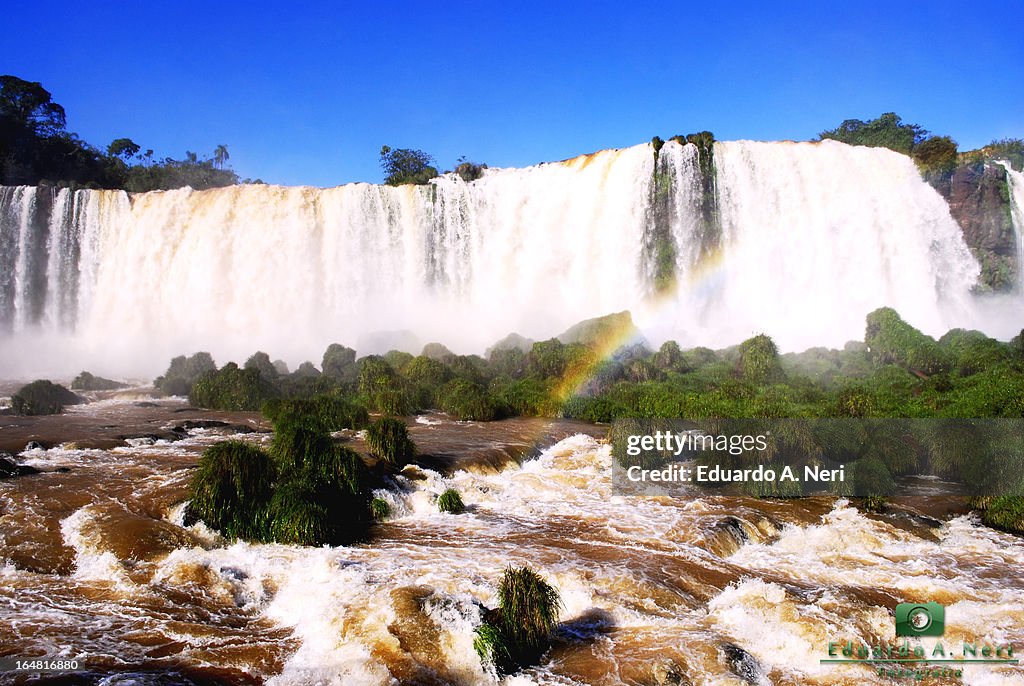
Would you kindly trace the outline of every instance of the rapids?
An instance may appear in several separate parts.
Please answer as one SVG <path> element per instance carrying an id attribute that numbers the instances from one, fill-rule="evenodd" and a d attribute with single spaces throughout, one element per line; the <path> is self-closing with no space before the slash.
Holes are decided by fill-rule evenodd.
<path id="1" fill-rule="evenodd" d="M 473 425 L 430 414 L 410 426 L 417 444 L 441 459 L 405 471 L 386 494 L 393 511 L 368 543 L 346 548 L 311 548 L 226 542 L 202 525 L 180 526 L 189 477 L 199 452 L 231 427 L 192 428 L 182 441 L 140 436 L 103 449 L 66 444 L 21 452 L 19 460 L 45 473 L 0 481 L 0 625 L 0 654 L 75 657 L 108 683 L 263 683 L 281 686 L 308 684 L 494 684 L 497 680 L 477 660 L 471 644 L 482 606 L 494 607 L 498 579 L 507 564 L 530 564 L 561 590 L 564 606 L 554 644 L 542 665 L 503 680 L 507 686 L 653 684 L 892 684 L 868 667 L 822 664 L 829 641 L 892 642 L 892 606 L 903 600 L 942 602 L 946 607 L 946 642 L 957 647 L 962 640 L 1024 644 L 1024 541 L 979 525 L 971 516 L 905 506 L 885 516 L 864 515 L 844 500 L 810 499 L 782 502 L 730 499 L 680 500 L 615 496 L 610 487 L 611 454 L 601 428 L 546 419 Z M 208 416 L 172 400 L 141 408 L 133 401 L 113 400 L 70 408 L 68 431 L 79 431 L 89 423 L 131 425 L 137 430 Z M 968 665 L 962 682 L 974 686 L 1024 684 L 1020 668 Z M 457 516 L 438 513 L 434 500 L 447 487 L 460 489 L 469 511 Z M 260 444 L 270 440 L 253 414 L 209 415 L 258 430 L 241 437 Z M 9 674 L 0 674 L 0 683 L 19 683 Z"/>

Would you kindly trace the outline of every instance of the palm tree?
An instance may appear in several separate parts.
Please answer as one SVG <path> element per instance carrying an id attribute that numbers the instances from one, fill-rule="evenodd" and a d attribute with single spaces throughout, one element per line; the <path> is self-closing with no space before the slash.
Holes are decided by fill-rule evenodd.
<path id="1" fill-rule="evenodd" d="M 218 168 L 222 168 L 230 156 L 226 145 L 220 144 L 215 149 L 213 154 L 214 156 L 214 163 Z"/>

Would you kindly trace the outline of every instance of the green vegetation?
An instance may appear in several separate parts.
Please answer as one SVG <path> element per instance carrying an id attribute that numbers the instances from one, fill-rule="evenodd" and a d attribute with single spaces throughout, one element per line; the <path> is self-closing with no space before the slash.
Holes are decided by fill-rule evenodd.
<path id="1" fill-rule="evenodd" d="M 464 156 L 459 158 L 454 171 L 462 180 L 468 183 L 476 180 L 482 177 L 484 172 L 488 168 L 486 164 L 468 161 Z"/>
<path id="2" fill-rule="evenodd" d="M 1016 171 L 1024 171 L 1024 139 L 1009 139 L 994 140 L 989 144 L 977 150 L 962 153 L 959 160 L 961 164 L 974 164 L 987 161 L 1007 160 Z"/>
<path id="3" fill-rule="evenodd" d="M 369 425 L 366 431 L 366 442 L 370 451 L 386 463 L 400 468 L 411 461 L 415 456 L 415 447 L 408 435 L 408 430 L 404 422 L 396 418 L 384 417 Z"/>
<path id="4" fill-rule="evenodd" d="M 65 406 L 78 404 L 83 401 L 75 394 L 63 386 L 53 383 L 48 380 L 37 380 L 20 388 L 11 398 L 11 405 L 14 413 L 20 415 L 48 415 L 61 413 Z"/>
<path id="5" fill-rule="evenodd" d="M 208 352 L 198 352 L 189 357 L 181 356 L 173 358 L 165 374 L 154 380 L 154 386 L 168 395 L 185 396 L 189 395 L 193 384 L 199 377 L 208 372 L 216 371 L 216 365 Z"/>
<path id="6" fill-rule="evenodd" d="M 381 147 L 380 156 L 380 162 L 385 178 L 385 183 L 394 186 L 408 184 L 424 184 L 437 177 L 438 172 L 430 155 L 420 150 L 406 149 L 393 149 L 386 145 Z"/>
<path id="7" fill-rule="evenodd" d="M 244 442 L 228 441 L 216 444 L 205 451 L 190 486 L 190 499 L 186 522 L 201 520 L 230 539 L 279 542 L 297 545 L 345 544 L 360 539 L 374 519 L 388 516 L 380 504 L 372 502 L 368 471 L 361 457 L 350 449 L 335 444 L 322 429 L 320 417 L 300 415 L 296 406 L 277 414 L 274 438 L 269 453 Z"/>
<path id="8" fill-rule="evenodd" d="M 425 410 L 444 410 L 459 419 L 481 421 L 517 416 L 558 416 L 602 423 L 625 417 L 641 419 L 686 418 L 704 423 L 729 418 L 972 418 L 1024 418 L 1024 343 L 1021 336 L 1006 344 L 974 331 L 955 329 L 936 340 L 919 331 L 888 307 L 867 316 L 864 342 L 850 342 L 840 350 L 815 348 L 799 353 L 779 354 L 771 337 L 761 334 L 726 350 L 684 349 L 668 340 L 655 352 L 638 343 L 615 348 L 633 329 L 627 312 L 580 323 L 558 337 L 533 343 L 514 336 L 489 351 L 487 358 L 454 354 L 439 344 L 430 344 L 421 356 L 393 353 L 356 359 L 356 351 L 334 344 L 323 357 L 332 373 L 319 375 L 310 363 L 270 381 L 262 377 L 269 355 L 254 356 L 251 370 L 230 366 L 202 377 L 191 397 L 196 404 L 226 408 L 260 408 L 297 450 L 274 448 L 279 461 L 302 468 L 301 455 L 327 450 L 309 437 L 370 426 L 368 410 L 394 416 L 378 420 L 367 432 L 368 449 L 399 469 L 413 457 L 405 424 L 394 417 Z M 983 493 L 986 479 L 998 475 L 985 460 L 970 460 L 956 441 L 921 435 L 908 442 L 882 425 L 866 430 L 849 460 L 864 460 L 863 480 L 874 495 L 888 492 L 888 480 L 926 465 Z M 208 355 L 175 358 L 166 376 L 185 381 L 193 366 L 213 365 Z M 813 452 L 830 437 L 796 433 L 784 442 L 784 450 Z M 988 455 L 1005 448 L 983 434 L 970 434 L 975 445 L 991 445 Z M 758 493 L 772 498 L 790 493 Z"/>
<path id="9" fill-rule="evenodd" d="M 753 384 L 766 384 L 779 382 L 783 375 L 777 348 L 771 338 L 762 334 L 745 341 L 739 347 L 739 362 L 741 375 L 744 380 Z"/>
<path id="10" fill-rule="evenodd" d="M 371 512 L 374 519 L 378 521 L 382 521 L 386 519 L 390 516 L 391 510 L 389 503 L 382 498 L 376 497 L 371 502 Z"/>
<path id="11" fill-rule="evenodd" d="M 895 310 L 886 307 L 877 309 L 868 315 L 865 342 L 876 362 L 882 364 L 896 364 L 910 371 L 927 374 L 933 374 L 950 370 L 949 358 L 935 340 L 919 331 L 903 321 Z"/>
<path id="12" fill-rule="evenodd" d="M 876 119 L 868 121 L 853 119 L 846 120 L 837 128 L 820 133 L 818 140 L 833 139 L 852 145 L 887 148 L 911 156 L 929 180 L 950 174 L 958 164 L 957 143 L 948 136 L 934 136 L 918 124 L 906 124 L 896 113 L 883 113 Z"/>
<path id="13" fill-rule="evenodd" d="M 100 377 L 95 376 L 86 371 L 82 371 L 72 382 L 70 387 L 74 390 L 97 391 L 115 390 L 125 388 L 127 384 Z"/>
<path id="14" fill-rule="evenodd" d="M 443 513 L 460 514 L 466 509 L 460 494 L 457 490 L 449 488 L 439 495 L 437 502 L 439 511 Z"/>
<path id="15" fill-rule="evenodd" d="M 189 494 L 190 499 L 186 521 L 200 520 L 230 539 L 267 540 L 268 510 L 277 473 L 270 457 L 260 449 L 240 441 L 225 441 L 207 448 L 200 459 L 198 469 L 192 479 Z"/>
<path id="16" fill-rule="evenodd" d="M 561 601 L 558 591 L 530 568 L 525 566 L 516 568 L 510 566 L 504 573 L 498 589 L 499 608 L 489 611 L 483 624 L 475 630 L 474 648 L 482 662 L 493 665 L 499 674 L 509 674 L 521 668 L 537 663 L 549 645 L 551 633 L 557 624 Z"/>
<path id="17" fill-rule="evenodd" d="M 189 401 L 197 406 L 213 409 L 239 411 L 257 411 L 269 400 L 279 393 L 271 381 L 263 378 L 258 368 L 240 368 L 234 363 L 229 363 L 217 371 L 208 371 L 198 378 L 193 384 L 189 393 Z"/>
<path id="18" fill-rule="evenodd" d="M 200 159 L 196 153 L 187 152 L 183 161 L 170 158 L 156 159 L 153 150 L 144 150 L 130 138 L 116 138 L 103 151 L 81 140 L 77 135 L 66 130 L 66 116 L 64 108 L 52 100 L 52 96 L 40 83 L 27 81 L 11 75 L 2 75 L 0 79 L 0 185 L 51 184 L 145 191 L 186 187 L 202 189 L 231 185 L 239 182 L 238 176 L 224 165 L 229 156 L 225 145 L 217 146 L 211 158 Z"/>

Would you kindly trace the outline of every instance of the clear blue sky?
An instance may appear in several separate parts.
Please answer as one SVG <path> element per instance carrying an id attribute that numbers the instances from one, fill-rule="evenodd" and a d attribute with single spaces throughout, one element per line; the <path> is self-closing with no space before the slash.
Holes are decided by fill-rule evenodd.
<path id="1" fill-rule="evenodd" d="M 2 13 L 0 71 L 42 83 L 68 111 L 68 128 L 97 146 L 124 135 L 162 156 L 182 157 L 186 149 L 206 154 L 224 142 L 238 174 L 277 183 L 327 186 L 354 181 L 381 181 L 378 154 L 381 144 L 427 150 L 444 170 L 461 155 L 496 166 L 520 166 L 707 128 L 720 139 L 807 139 L 847 118 L 867 119 L 889 110 L 936 133 L 950 134 L 967 150 L 998 137 L 1024 137 L 1024 4 L 1020 0 L 916 3 L 734 2 L 466 2 L 322 3 L 252 2 L 178 1 L 171 3 L 7 3 Z"/>

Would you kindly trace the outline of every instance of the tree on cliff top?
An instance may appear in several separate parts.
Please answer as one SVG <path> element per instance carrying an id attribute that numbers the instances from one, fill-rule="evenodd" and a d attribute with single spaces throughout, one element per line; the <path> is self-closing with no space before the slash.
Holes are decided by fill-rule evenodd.
<path id="1" fill-rule="evenodd" d="M 897 114 L 891 112 L 883 114 L 876 119 L 867 122 L 855 119 L 848 119 L 835 129 L 825 131 L 818 135 L 818 140 L 831 139 L 849 144 L 873 147 L 884 147 L 909 155 L 914 147 L 922 142 L 929 136 L 929 132 L 916 124 L 905 124 Z"/>
<path id="2" fill-rule="evenodd" d="M 380 156 L 380 161 L 385 177 L 385 183 L 389 185 L 418 184 L 423 184 L 438 176 L 438 171 L 433 165 L 433 158 L 427 153 L 421 150 L 405 149 L 393 149 L 386 145 L 381 147 Z"/>

